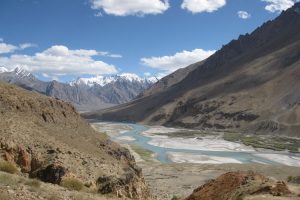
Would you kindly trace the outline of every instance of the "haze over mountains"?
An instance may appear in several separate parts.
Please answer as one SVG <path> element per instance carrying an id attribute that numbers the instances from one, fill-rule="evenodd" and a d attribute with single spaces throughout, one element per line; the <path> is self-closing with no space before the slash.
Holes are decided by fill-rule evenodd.
<path id="1" fill-rule="evenodd" d="M 69 83 L 62 83 L 57 81 L 45 82 L 38 79 L 32 74 L 21 68 L 17 68 L 12 71 L 7 70 L 5 67 L 0 67 L 0 80 L 17 85 L 31 91 L 35 91 L 45 95 L 50 96 L 73 103 L 74 106 L 79 110 L 85 110 L 105 108 L 114 105 L 128 102 L 134 98 L 158 80 L 154 77 L 142 78 L 134 74 L 126 73 L 118 75 L 103 76 L 99 76 L 88 78 L 79 78 L 76 80 Z"/>
<path id="2" fill-rule="evenodd" d="M 106 120 L 129 121 L 142 122 L 150 124 L 185 127 L 192 128 L 240 131 L 250 133 L 275 134 L 283 134 L 293 136 L 299 136 L 300 102 L 300 33 L 300 3 L 296 3 L 293 7 L 284 12 L 276 19 L 265 23 L 250 34 L 242 35 L 236 40 L 232 41 L 206 60 L 177 71 L 161 80 L 143 93 L 140 98 L 126 104 L 100 111 L 89 113 L 84 116 L 88 118 L 96 118 Z"/>

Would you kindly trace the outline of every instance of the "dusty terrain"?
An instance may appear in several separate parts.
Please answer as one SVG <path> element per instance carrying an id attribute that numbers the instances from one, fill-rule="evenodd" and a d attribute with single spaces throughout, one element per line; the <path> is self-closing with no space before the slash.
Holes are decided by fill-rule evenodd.
<path id="1" fill-rule="evenodd" d="M 1 158 L 17 166 L 18 170 L 17 174 L 33 178 L 41 179 L 42 181 L 60 185 L 65 179 L 74 179 L 83 184 L 91 191 L 103 194 L 111 194 L 125 198 L 145 199 L 150 196 L 140 168 L 136 164 L 134 159 L 127 149 L 122 147 L 108 139 L 106 135 L 94 131 L 86 121 L 83 121 L 72 105 L 56 99 L 40 95 L 33 92 L 29 92 L 15 86 L 0 83 L 0 154 Z"/>
<path id="2" fill-rule="evenodd" d="M 268 177 L 272 177 L 278 180 L 286 181 L 289 176 L 300 176 L 300 168 L 296 167 L 280 166 L 265 165 L 253 164 L 223 164 L 219 165 L 203 164 L 161 164 L 151 162 L 153 163 L 137 163 L 142 167 L 144 174 L 146 182 L 150 184 L 150 188 L 152 192 L 156 195 L 158 199 L 165 200 L 169 200 L 175 196 L 182 198 L 186 197 L 192 193 L 192 191 L 201 185 L 207 183 L 209 180 L 214 179 L 223 174 L 227 172 L 242 171 L 246 171 L 250 170 L 254 172 L 262 174 Z M 297 194 L 300 194 L 300 184 L 288 184 L 288 187 Z M 300 199 L 300 197 L 296 197 L 293 199 Z"/>

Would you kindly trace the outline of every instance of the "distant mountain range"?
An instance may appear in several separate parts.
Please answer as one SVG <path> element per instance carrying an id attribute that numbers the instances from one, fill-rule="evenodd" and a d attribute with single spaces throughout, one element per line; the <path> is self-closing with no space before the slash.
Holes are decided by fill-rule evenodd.
<path id="1" fill-rule="evenodd" d="M 44 82 L 38 79 L 32 74 L 21 68 L 17 68 L 11 71 L 8 70 L 4 67 L 0 67 L 0 81 L 3 81 L 14 84 L 31 91 L 35 91 L 42 94 L 70 102 L 80 111 L 85 111 L 93 109 L 97 109 L 106 108 L 115 105 L 128 102 L 133 99 L 156 82 L 158 81 L 155 77 L 146 78 L 141 78 L 134 74 L 125 73 L 119 75 L 99 76 L 88 78 L 79 78 L 75 81 L 68 83 L 61 83 L 57 81 Z"/>
<path id="2" fill-rule="evenodd" d="M 236 40 L 232 41 L 206 60 L 179 70 L 163 78 L 147 90 L 135 100 L 126 104 L 103 110 L 85 114 L 85 118 L 96 118 L 106 120 L 143 122 L 149 124 L 185 127 L 191 128 L 265 134 L 281 134 L 300 137 L 300 32 L 300 3 L 296 3 L 293 7 L 284 12 L 274 20 L 265 23 L 250 34 L 242 35 Z"/>

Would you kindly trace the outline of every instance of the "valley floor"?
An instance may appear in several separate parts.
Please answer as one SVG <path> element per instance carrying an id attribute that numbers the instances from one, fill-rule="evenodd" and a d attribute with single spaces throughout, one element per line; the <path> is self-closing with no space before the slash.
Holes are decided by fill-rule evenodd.
<path id="1" fill-rule="evenodd" d="M 113 139 L 121 143 L 131 151 L 139 165 L 142 169 L 147 183 L 149 184 L 153 194 L 160 200 L 169 200 L 175 197 L 185 197 L 192 193 L 194 189 L 211 179 L 215 179 L 220 175 L 230 171 L 246 171 L 250 170 L 280 180 L 286 181 L 288 177 L 300 176 L 300 159 L 298 154 L 290 154 L 286 152 L 279 152 L 268 150 L 262 150 L 258 151 L 254 148 L 237 143 L 226 141 L 213 135 L 195 141 L 193 134 L 190 133 L 191 137 L 187 137 L 183 140 L 176 137 L 169 137 L 169 133 L 178 134 L 178 129 L 173 129 L 161 127 L 153 127 L 149 129 L 138 129 L 142 127 L 135 127 L 134 130 L 139 130 L 133 134 L 148 136 L 149 140 L 144 141 L 144 137 L 125 134 L 133 130 L 133 128 L 127 124 L 122 124 L 101 122 L 91 124 L 97 131 L 105 132 Z M 262 158 L 262 163 L 257 160 L 251 160 L 239 158 L 230 158 L 230 156 L 242 156 L 250 154 Z M 193 154 L 189 151 L 198 150 L 202 150 L 207 147 L 203 145 L 206 144 L 208 149 L 216 155 L 209 155 Z M 288 184 L 289 188 L 296 194 L 300 194 L 300 185 Z M 167 161 L 150 150 L 153 146 L 161 149 L 154 149 L 154 151 L 167 155 Z M 178 151 L 172 152 L 168 152 L 172 148 L 179 147 L 187 150 L 187 152 Z M 220 152 L 227 152 L 225 155 L 217 156 Z M 277 163 L 264 163 L 268 160 L 274 161 Z M 268 197 L 259 196 L 258 199 L 268 199 Z M 165 147 L 167 152 L 161 152 Z M 208 143 L 213 141 L 216 143 Z M 143 144 L 144 146 L 136 144 Z"/>

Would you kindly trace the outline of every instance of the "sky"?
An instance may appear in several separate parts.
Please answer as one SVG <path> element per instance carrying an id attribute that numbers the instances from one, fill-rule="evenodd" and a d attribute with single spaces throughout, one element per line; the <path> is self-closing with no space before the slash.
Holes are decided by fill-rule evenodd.
<path id="1" fill-rule="evenodd" d="M 64 82 L 70 81 L 80 77 L 89 77 L 97 75 L 128 73 L 134 73 L 140 76 L 154 76 L 161 77 L 188 65 L 207 58 L 233 39 L 237 39 L 240 34 L 250 33 L 265 22 L 274 19 L 284 10 L 292 6 L 296 0 L 161 0 L 0 0 L 0 66 L 11 70 L 17 67 L 22 67 L 43 80 L 58 80 Z"/>

